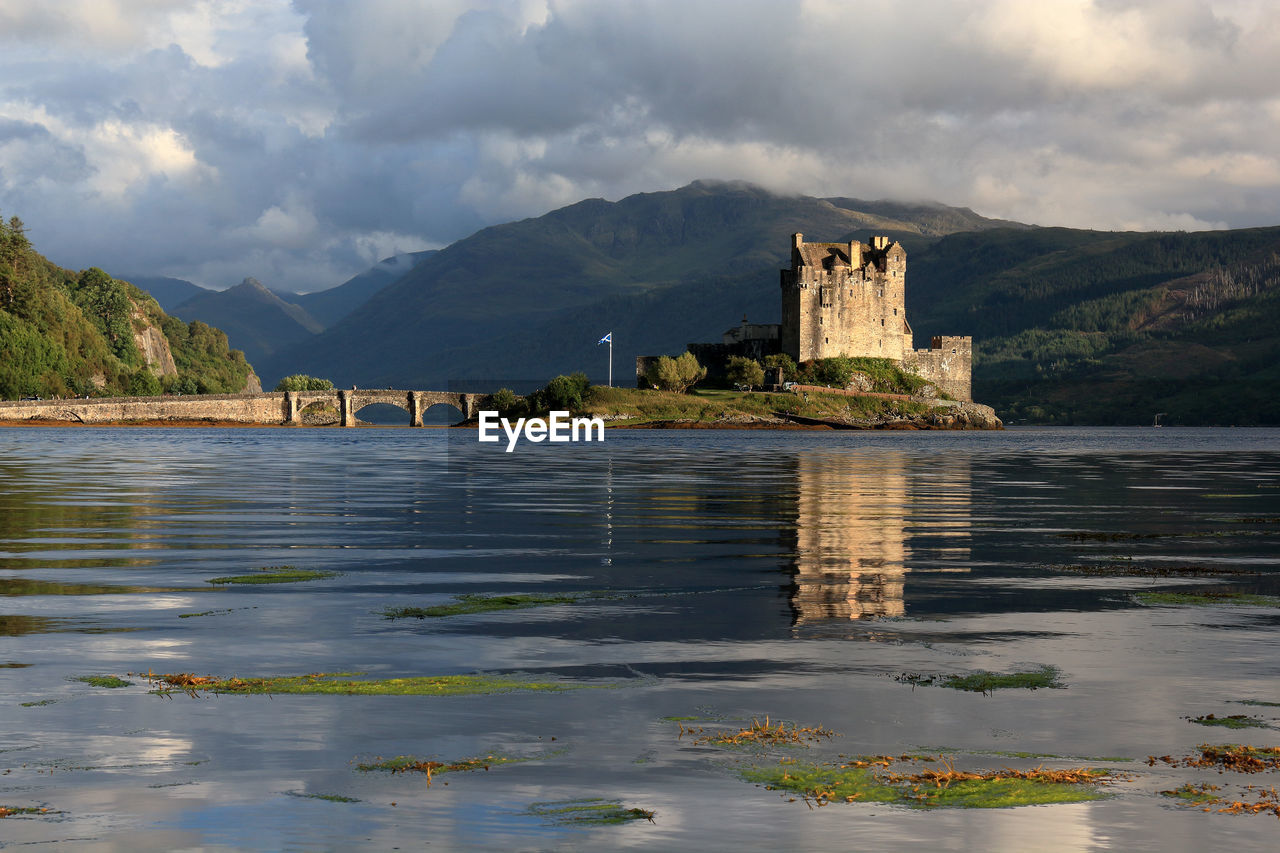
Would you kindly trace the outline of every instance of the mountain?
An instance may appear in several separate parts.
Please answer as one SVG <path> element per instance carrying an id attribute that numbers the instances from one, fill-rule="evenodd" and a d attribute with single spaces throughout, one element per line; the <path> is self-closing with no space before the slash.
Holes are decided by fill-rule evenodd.
<path id="1" fill-rule="evenodd" d="M 1008 420 L 1044 423 L 1150 424 L 1158 411 L 1170 424 L 1280 424 L 1280 404 L 1273 393 L 1280 363 L 1280 228 L 1189 233 L 1104 232 L 1009 223 L 939 204 L 777 195 L 750 185 L 697 182 L 676 191 L 635 195 L 616 202 L 587 200 L 540 217 L 488 228 L 435 253 L 322 334 L 277 352 L 263 367 L 269 376 L 305 371 L 346 384 L 434 387 L 465 378 L 493 385 L 543 381 L 556 374 L 584 370 L 596 381 L 604 381 L 609 352 L 595 341 L 613 331 L 613 382 L 630 385 L 635 355 L 680 352 L 688 341 L 713 341 L 745 315 L 754 323 L 779 320 L 778 270 L 787 264 L 791 232 L 833 242 L 885 234 L 903 243 L 908 252 L 907 311 L 920 347 L 934 334 L 971 334 L 975 340 L 974 394 Z"/>
<path id="2" fill-rule="evenodd" d="M 253 362 L 265 361 L 276 350 L 320 333 L 324 326 L 301 307 L 284 300 L 253 278 L 246 278 L 239 284 L 224 291 L 206 291 L 174 308 L 175 315 L 189 319 L 197 319 L 224 330 L 235 346 L 244 351 L 246 358 Z"/>
<path id="3" fill-rule="evenodd" d="M 124 276 L 123 278 L 152 296 L 164 311 L 171 312 L 182 303 L 200 295 L 209 293 L 209 290 L 184 280 L 166 277 L 140 276 Z"/>
<path id="4" fill-rule="evenodd" d="M 382 289 L 411 271 L 417 264 L 434 254 L 436 249 L 418 252 L 402 253 L 384 259 L 374 266 L 333 288 L 304 294 L 277 292 L 283 299 L 301 307 L 312 317 L 326 327 L 331 326 L 353 311 Z"/>
<path id="5" fill-rule="evenodd" d="M 747 280 L 776 287 L 777 271 L 789 255 L 789 235 L 795 231 L 828 240 L 868 239 L 872 233 L 889 234 L 912 250 L 934 241 L 951 227 L 981 229 L 1008 226 L 959 208 L 882 202 L 876 211 L 854 210 L 852 200 L 779 195 L 748 184 L 698 181 L 674 191 L 633 195 L 615 203 L 593 198 L 538 217 L 484 229 L 433 254 L 322 334 L 277 351 L 263 362 L 264 375 L 274 377 L 301 371 L 333 379 L 336 383 L 425 387 L 461 378 L 538 374 L 555 365 L 582 365 L 591 344 L 608 329 L 605 320 L 626 318 L 630 299 L 650 310 L 636 338 L 615 337 L 615 369 L 640 355 L 666 349 L 676 328 L 697 327 L 714 336 L 740 319 L 742 308 L 723 300 L 714 305 L 689 299 L 674 286 L 708 287 L 715 293 Z M 776 293 L 770 306 L 756 294 L 744 300 L 762 323 L 777 315 Z M 672 322 L 672 298 L 692 312 Z M 583 324 L 566 333 L 567 317 L 578 318 Z M 604 364 L 591 375 L 604 379 Z"/>
<path id="6" fill-rule="evenodd" d="M 226 334 L 201 322 L 184 323 L 166 314 L 152 297 L 128 282 L 114 279 L 96 267 L 78 273 L 58 267 L 35 251 L 18 221 L 0 225 L 0 400 L 25 396 L 152 395 L 163 393 L 232 393 L 256 387 L 256 378 L 241 352 L 229 350 Z"/>
<path id="7" fill-rule="evenodd" d="M 910 259 L 906 309 L 918 336 L 956 328 L 975 337 L 974 395 L 995 407 L 1006 420 L 1078 424 L 1151 424 L 1157 412 L 1170 424 L 1241 425 L 1280 424 L 1280 404 L 1272 390 L 1280 376 L 1280 227 L 1192 233 L 1099 232 L 1052 228 L 1033 231 L 956 234 L 942 238 Z"/>

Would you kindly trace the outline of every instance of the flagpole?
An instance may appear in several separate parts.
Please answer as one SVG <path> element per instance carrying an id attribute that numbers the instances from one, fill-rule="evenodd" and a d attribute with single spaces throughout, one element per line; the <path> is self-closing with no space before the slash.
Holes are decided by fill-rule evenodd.
<path id="1" fill-rule="evenodd" d="M 612 339 L 610 334 L 609 347 L 609 357 L 608 380 L 608 386 L 612 388 Z"/>

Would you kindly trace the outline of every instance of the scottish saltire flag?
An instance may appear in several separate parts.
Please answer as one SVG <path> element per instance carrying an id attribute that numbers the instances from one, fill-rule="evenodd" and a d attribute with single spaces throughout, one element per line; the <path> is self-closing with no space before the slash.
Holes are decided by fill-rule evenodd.
<path id="1" fill-rule="evenodd" d="M 608 343 L 612 343 L 612 332 L 608 333 L 597 342 L 597 345 Z"/>

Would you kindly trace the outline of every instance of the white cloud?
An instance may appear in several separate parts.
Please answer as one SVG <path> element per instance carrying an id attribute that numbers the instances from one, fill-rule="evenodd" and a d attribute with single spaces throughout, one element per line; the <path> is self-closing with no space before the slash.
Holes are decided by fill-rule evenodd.
<path id="1" fill-rule="evenodd" d="M 445 244 L 487 224 L 533 214 L 586 197 L 668 189 L 698 178 L 746 179 L 782 192 L 938 200 L 1001 217 L 1084 227 L 1207 227 L 1273 224 L 1280 209 L 1280 94 L 1280 6 L 1261 0 L 1041 0 L 924 0 L 907 17 L 892 0 L 689 0 L 673 15 L 668 0 L 363 0 L 174 0 L 69 0 L 48 4 L 0 0 L 0 207 L 29 221 L 40 248 L 67 265 L 170 274 L 224 287 L 250 274 L 299 291 L 338 283 L 385 252 Z"/>

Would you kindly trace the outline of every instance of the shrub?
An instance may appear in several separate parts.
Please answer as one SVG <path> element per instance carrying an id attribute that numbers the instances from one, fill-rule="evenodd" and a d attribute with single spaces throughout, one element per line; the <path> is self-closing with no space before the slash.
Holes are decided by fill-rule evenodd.
<path id="1" fill-rule="evenodd" d="M 701 366 L 694 355 L 687 351 L 674 360 L 668 356 L 661 356 L 646 372 L 646 379 L 661 390 L 683 393 L 706 376 L 706 368 Z"/>
<path id="2" fill-rule="evenodd" d="M 275 392 L 302 391 L 325 391 L 334 389 L 332 381 L 303 374 L 294 374 L 281 379 L 275 388 Z"/>
<path id="3" fill-rule="evenodd" d="M 545 403 L 549 410 L 562 410 L 577 411 L 581 410 L 583 403 L 583 397 L 586 393 L 589 386 L 588 376 L 581 372 L 576 372 L 570 375 L 558 375 L 551 380 L 543 390 Z"/>

